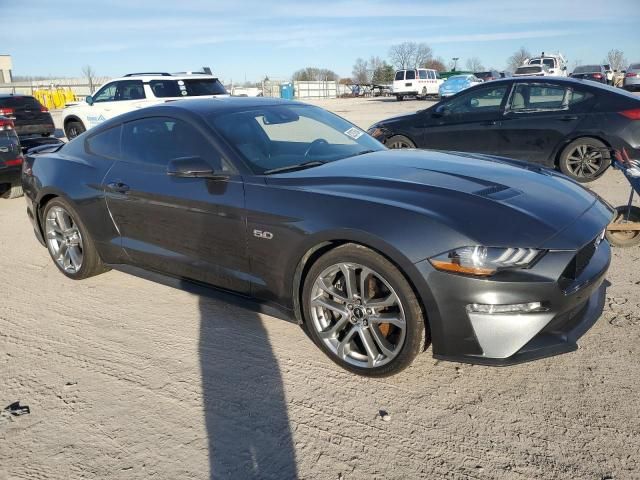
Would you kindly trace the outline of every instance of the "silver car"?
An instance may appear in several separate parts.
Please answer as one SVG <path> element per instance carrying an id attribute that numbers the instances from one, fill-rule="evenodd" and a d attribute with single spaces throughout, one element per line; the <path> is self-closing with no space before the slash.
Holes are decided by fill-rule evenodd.
<path id="1" fill-rule="evenodd" d="M 625 74 L 623 84 L 623 88 L 629 91 L 634 91 L 640 88 L 640 63 L 632 63 L 628 68 Z"/>

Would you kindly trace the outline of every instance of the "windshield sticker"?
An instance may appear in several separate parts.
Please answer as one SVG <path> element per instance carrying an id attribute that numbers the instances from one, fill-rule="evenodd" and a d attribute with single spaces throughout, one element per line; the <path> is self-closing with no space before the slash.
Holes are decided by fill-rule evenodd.
<path id="1" fill-rule="evenodd" d="M 355 140 L 356 140 L 361 137 L 364 133 L 363 131 L 355 127 L 353 127 L 344 132 L 344 134 Z"/>

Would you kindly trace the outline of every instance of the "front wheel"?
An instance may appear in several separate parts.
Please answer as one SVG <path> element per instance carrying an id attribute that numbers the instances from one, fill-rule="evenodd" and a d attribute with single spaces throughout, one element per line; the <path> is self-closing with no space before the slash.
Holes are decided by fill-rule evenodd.
<path id="1" fill-rule="evenodd" d="M 323 256 L 311 268 L 304 283 L 303 298 L 305 326 L 314 342 L 338 365 L 356 374 L 368 376 L 390 376 L 409 366 L 425 344 L 426 332 L 424 317 L 418 301 L 412 289 L 400 271 L 385 258 L 363 246 L 348 244 L 336 248 Z"/>
<path id="2" fill-rule="evenodd" d="M 75 121 L 69 121 L 65 126 L 65 135 L 69 141 L 71 140 L 86 131 L 86 130 L 82 122 L 73 120 Z"/>
<path id="3" fill-rule="evenodd" d="M 47 203 L 44 210 L 43 227 L 47 248 L 51 257 L 60 271 L 69 278 L 76 280 L 87 278 L 107 271 L 99 256 L 92 239 L 74 208 L 67 201 L 57 198 Z"/>
<path id="4" fill-rule="evenodd" d="M 559 161 L 560 170 L 566 175 L 579 182 L 584 183 L 592 181 L 602 175 L 610 163 L 610 156 L 606 145 L 597 139 L 589 138 L 580 138 L 575 140 L 565 147 L 561 154 Z"/>
<path id="5" fill-rule="evenodd" d="M 631 247 L 640 244 L 640 230 L 606 230 L 606 239 L 613 245 L 617 247 Z M 625 223 L 640 223 L 640 208 L 634 206 L 630 206 L 625 205 L 616 207 L 616 215 L 612 223 L 616 224 Z"/>
<path id="6" fill-rule="evenodd" d="M 416 145 L 408 138 L 402 135 L 394 135 L 388 139 L 385 143 L 386 146 L 391 149 L 399 149 L 416 148 Z"/>

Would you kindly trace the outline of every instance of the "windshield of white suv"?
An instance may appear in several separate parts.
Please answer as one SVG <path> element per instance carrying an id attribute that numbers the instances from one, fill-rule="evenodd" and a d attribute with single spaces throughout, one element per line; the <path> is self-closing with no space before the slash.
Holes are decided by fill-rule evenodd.
<path id="1" fill-rule="evenodd" d="M 306 105 L 283 105 L 252 106 L 247 110 L 212 115 L 208 120 L 214 128 L 246 161 L 256 174 L 266 174 L 311 167 L 357 155 L 386 149 L 383 145 L 356 126 L 337 116 L 320 108 Z"/>
<path id="2" fill-rule="evenodd" d="M 219 95 L 228 93 L 218 79 L 212 78 L 205 78 L 203 79 L 190 79 L 172 80 L 166 79 L 149 81 L 149 84 L 155 96 L 160 98 L 173 97 L 196 96 Z"/>

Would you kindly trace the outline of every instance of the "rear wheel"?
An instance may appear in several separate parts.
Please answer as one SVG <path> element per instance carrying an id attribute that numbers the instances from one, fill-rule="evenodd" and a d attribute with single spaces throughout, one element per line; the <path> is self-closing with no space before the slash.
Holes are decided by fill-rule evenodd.
<path id="1" fill-rule="evenodd" d="M 425 344 L 426 329 L 423 314 L 414 292 L 400 271 L 385 258 L 363 246 L 349 244 L 335 248 L 319 259 L 311 268 L 305 280 L 303 294 L 303 302 L 306 328 L 314 341 L 332 360 L 342 367 L 357 374 L 369 376 L 387 376 L 398 372 L 410 365 Z"/>
<path id="2" fill-rule="evenodd" d="M 65 124 L 65 135 L 69 141 L 71 140 L 86 131 L 86 130 L 82 122 L 73 120 L 75 121 L 70 121 Z"/>
<path id="3" fill-rule="evenodd" d="M 617 247 L 631 247 L 640 244 L 640 230 L 619 230 L 611 231 L 607 230 L 606 235 L 607 240 L 613 245 Z M 640 222 L 640 208 L 632 205 L 630 209 L 627 205 L 616 207 L 616 215 L 612 223 L 619 224 L 629 222 Z"/>
<path id="4" fill-rule="evenodd" d="M 17 198 L 23 196 L 23 191 L 22 186 L 17 184 L 13 184 L 2 196 L 2 198 L 11 199 Z"/>
<path id="5" fill-rule="evenodd" d="M 610 156 L 606 145 L 601 141 L 591 138 L 585 137 L 573 141 L 563 150 L 559 160 L 559 165 L 561 172 L 579 182 L 584 183 L 592 181 L 602 175 L 610 163 Z"/>
<path id="6" fill-rule="evenodd" d="M 408 138 L 402 135 L 394 135 L 388 139 L 385 143 L 386 146 L 391 149 L 397 149 L 416 148 L 416 145 Z"/>
<path id="7" fill-rule="evenodd" d="M 107 271 L 99 256 L 92 239 L 74 208 L 67 201 L 57 198 L 47 203 L 44 210 L 43 229 L 48 250 L 58 269 L 69 278 L 78 280 L 90 277 Z"/>

